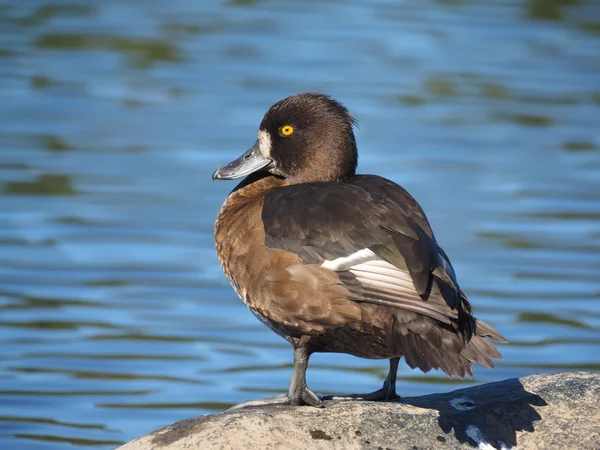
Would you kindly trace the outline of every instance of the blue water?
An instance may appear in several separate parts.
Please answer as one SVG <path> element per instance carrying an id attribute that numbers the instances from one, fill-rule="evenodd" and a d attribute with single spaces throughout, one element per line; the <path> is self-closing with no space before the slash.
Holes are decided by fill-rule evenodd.
<path id="1" fill-rule="evenodd" d="M 505 358 L 494 371 L 477 367 L 474 380 L 452 380 L 435 373 L 425 375 L 400 365 L 398 393 L 417 395 L 539 372 L 600 369 L 600 6 L 595 1 L 521 0 L 466 1 L 376 0 L 283 2 L 252 0 L 221 2 L 182 0 L 133 2 L 123 0 L 51 1 L 0 0 L 0 448 L 38 449 L 111 448 L 172 421 L 221 410 L 234 403 L 286 391 L 291 371 L 291 353 L 287 344 L 256 320 L 236 297 L 222 273 L 213 246 L 212 229 L 216 213 L 234 183 L 210 181 L 211 171 L 252 146 L 262 114 L 277 99 L 301 91 L 324 91 L 344 102 L 359 120 L 360 172 L 384 175 L 404 185 L 422 204 L 478 315 L 512 341 L 501 348 Z M 379 388 L 388 364 L 340 355 L 314 355 L 307 376 L 316 392 L 363 392 Z"/>

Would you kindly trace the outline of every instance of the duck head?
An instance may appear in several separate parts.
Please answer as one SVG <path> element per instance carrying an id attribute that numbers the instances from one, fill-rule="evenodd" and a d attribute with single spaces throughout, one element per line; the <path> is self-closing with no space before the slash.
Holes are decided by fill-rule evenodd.
<path id="1" fill-rule="evenodd" d="M 237 159 L 218 169 L 213 175 L 213 179 L 226 180 L 240 178 L 259 172 L 266 172 L 285 179 L 289 185 L 310 182 L 334 182 L 341 181 L 355 174 L 358 156 L 353 127 L 356 123 L 344 106 L 327 95 L 312 93 L 303 93 L 283 99 L 272 105 L 265 115 L 259 127 L 257 140 L 253 146 Z"/>

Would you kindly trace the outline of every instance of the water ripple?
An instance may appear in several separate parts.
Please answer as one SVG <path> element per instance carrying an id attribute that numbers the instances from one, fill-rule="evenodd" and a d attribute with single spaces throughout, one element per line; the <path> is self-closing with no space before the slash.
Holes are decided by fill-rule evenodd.
<path id="1" fill-rule="evenodd" d="M 495 370 L 475 367 L 473 380 L 450 379 L 437 373 L 422 374 L 401 364 L 397 391 L 418 395 L 538 372 L 600 369 L 600 92 L 598 46 L 600 9 L 593 1 L 464 2 L 407 0 L 292 2 L 241 1 L 201 2 L 178 0 L 137 5 L 113 0 L 23 2 L 0 0 L 0 344 L 0 448 L 44 449 L 111 448 L 158 427 L 191 416 L 223 410 L 239 401 L 286 392 L 292 368 L 290 345 L 260 324 L 236 297 L 226 281 L 215 254 L 212 233 L 215 215 L 233 184 L 210 182 L 211 171 L 252 145 L 262 113 L 275 100 L 298 91 L 325 91 L 343 101 L 359 120 L 360 172 L 381 174 L 403 184 L 424 207 L 479 318 L 493 325 L 509 339 Z M 376 389 L 386 375 L 387 363 L 337 355 L 313 355 L 308 376 L 313 390 L 323 393 L 366 392 Z"/>

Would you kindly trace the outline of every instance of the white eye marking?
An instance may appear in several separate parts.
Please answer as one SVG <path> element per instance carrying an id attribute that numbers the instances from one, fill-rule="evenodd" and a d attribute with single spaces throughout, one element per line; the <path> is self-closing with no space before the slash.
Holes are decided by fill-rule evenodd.
<path id="1" fill-rule="evenodd" d="M 259 147 L 260 151 L 264 157 L 270 159 L 271 157 L 271 153 L 272 141 L 271 136 L 268 132 L 264 130 L 259 130 L 258 135 Z"/>

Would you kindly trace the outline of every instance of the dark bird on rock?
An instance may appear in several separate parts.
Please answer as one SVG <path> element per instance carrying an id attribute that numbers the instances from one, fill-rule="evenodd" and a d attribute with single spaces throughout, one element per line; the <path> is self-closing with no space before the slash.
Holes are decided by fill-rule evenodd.
<path id="1" fill-rule="evenodd" d="M 243 403 L 237 407 L 279 404 L 322 406 L 322 400 L 306 386 L 306 372 L 310 354 L 317 352 L 335 352 L 375 359 L 389 358 L 389 373 L 382 388 L 369 394 L 355 394 L 344 398 L 372 400 L 396 399 L 396 373 L 401 356 L 410 367 L 425 371 L 438 368 L 450 376 L 472 376 L 472 361 L 493 368 L 492 358 L 502 357 L 490 340 L 505 343 L 505 339 L 488 325 L 473 316 L 469 302 L 459 286 L 449 258 L 437 242 L 422 208 L 407 191 L 390 180 L 374 175 L 356 175 L 357 149 L 353 128 L 355 121 L 343 105 L 324 94 L 304 93 L 285 98 L 271 106 L 261 122 L 255 144 L 239 158 L 215 171 L 213 179 L 225 180 L 246 177 L 229 195 L 218 214 L 214 232 L 217 252 L 224 271 L 239 297 L 258 318 L 293 346 L 294 370 L 287 395 Z"/>

